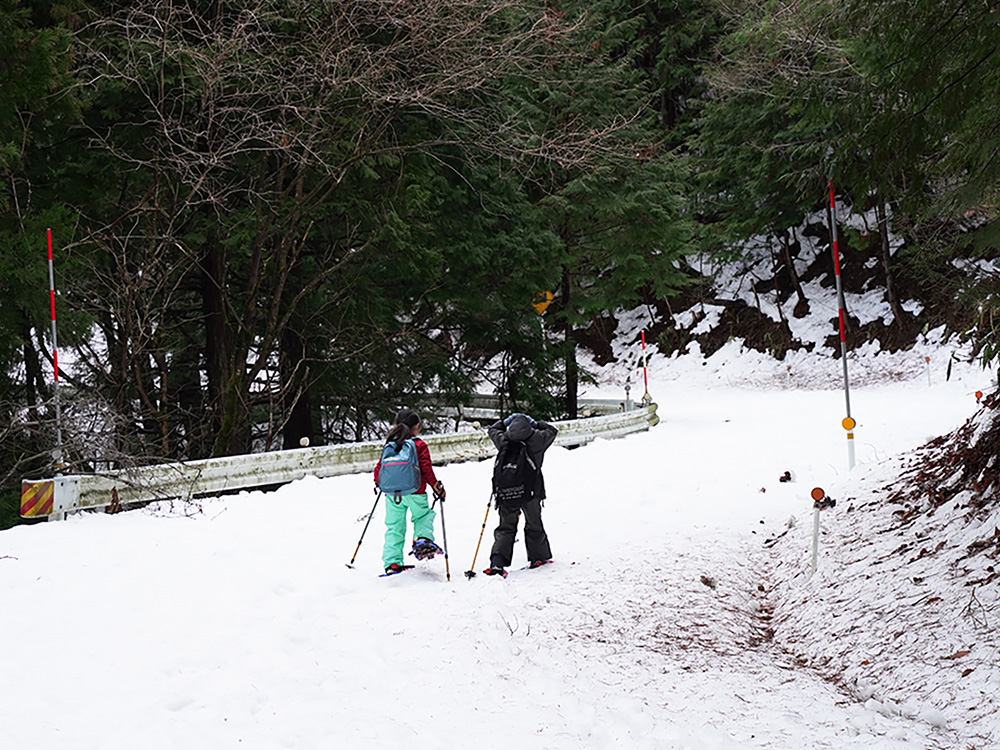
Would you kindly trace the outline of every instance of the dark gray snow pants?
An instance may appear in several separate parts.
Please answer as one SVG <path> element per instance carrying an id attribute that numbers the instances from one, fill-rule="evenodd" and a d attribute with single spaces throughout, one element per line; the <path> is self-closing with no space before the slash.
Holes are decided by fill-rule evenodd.
<path id="1" fill-rule="evenodd" d="M 521 508 L 506 508 L 502 505 L 499 511 L 500 521 L 494 533 L 494 542 L 491 553 L 491 568 L 506 568 L 511 565 L 514 545 L 519 520 L 522 510 L 525 518 L 524 533 L 528 562 L 551 559 L 551 550 L 541 516 L 541 500 L 533 499 Z"/>

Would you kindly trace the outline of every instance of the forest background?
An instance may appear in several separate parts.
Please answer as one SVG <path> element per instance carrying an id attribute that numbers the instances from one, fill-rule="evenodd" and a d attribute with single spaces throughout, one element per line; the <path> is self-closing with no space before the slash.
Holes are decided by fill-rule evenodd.
<path id="1" fill-rule="evenodd" d="M 831 179 L 839 201 L 877 217 L 869 231 L 843 230 L 844 284 L 860 286 L 877 279 L 892 310 L 892 324 L 851 338 L 858 344 L 876 335 L 886 348 L 907 346 L 919 331 L 942 324 L 970 339 L 984 363 L 998 357 L 997 273 L 967 274 L 954 261 L 996 258 L 1000 148 L 1000 5 L 984 0 L 743 1 L 341 0 L 154 0 L 145 3 L 0 1 L 0 528 L 16 523 L 20 478 L 54 473 L 56 434 L 46 236 L 51 228 L 54 246 L 62 440 L 59 469 L 78 474 L 126 464 L 204 457 L 375 438 L 401 403 L 429 411 L 483 389 L 498 393 L 509 408 L 557 418 L 577 415 L 578 346 L 600 347 L 617 312 L 641 305 L 668 310 L 712 294 L 696 258 L 738 259 L 742 241 L 761 236 L 773 239 L 773 276 L 767 288 L 803 316 L 809 304 L 793 264 L 804 219 L 829 205 Z M 761 337 L 760 317 L 731 306 L 730 334 L 744 333 L 778 357 L 792 344 L 776 329 Z M 683 345 L 677 330 L 650 330 L 650 342 L 666 351 Z M 904 295 L 924 303 L 917 314 L 901 308 Z M 547 291 L 553 298 L 542 316 L 533 305 Z"/>

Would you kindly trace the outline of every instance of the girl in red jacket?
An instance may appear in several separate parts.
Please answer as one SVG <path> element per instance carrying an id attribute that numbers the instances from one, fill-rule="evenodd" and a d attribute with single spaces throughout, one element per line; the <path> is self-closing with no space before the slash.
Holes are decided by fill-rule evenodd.
<path id="1" fill-rule="evenodd" d="M 403 549 L 406 533 L 406 516 L 409 509 L 413 525 L 413 554 L 419 559 L 431 557 L 442 551 L 434 541 L 433 525 L 436 513 L 428 504 L 427 487 L 432 487 L 436 494 L 443 500 L 445 496 L 444 486 L 435 476 L 428 447 L 424 441 L 418 437 L 421 427 L 419 416 L 413 409 L 404 408 L 396 415 L 395 424 L 387 436 L 387 442 L 393 441 L 400 445 L 406 438 L 412 438 L 416 447 L 422 482 L 414 494 L 402 495 L 395 498 L 386 495 L 386 528 L 382 558 L 386 573 L 396 573 L 403 570 Z M 374 477 L 377 485 L 381 466 L 381 458 L 375 469 Z"/>

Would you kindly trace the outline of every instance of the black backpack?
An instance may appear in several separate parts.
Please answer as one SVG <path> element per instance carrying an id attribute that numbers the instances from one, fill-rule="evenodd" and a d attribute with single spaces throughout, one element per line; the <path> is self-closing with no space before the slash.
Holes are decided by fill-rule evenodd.
<path id="1" fill-rule="evenodd" d="M 526 444 L 518 441 L 508 441 L 498 454 L 494 468 L 493 481 L 493 493 L 498 507 L 520 507 L 533 499 L 538 479 L 539 470 Z"/>

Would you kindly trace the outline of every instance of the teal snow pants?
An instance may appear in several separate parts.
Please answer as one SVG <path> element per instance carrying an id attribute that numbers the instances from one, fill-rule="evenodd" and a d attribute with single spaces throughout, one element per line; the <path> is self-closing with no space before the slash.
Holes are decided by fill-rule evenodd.
<path id="1" fill-rule="evenodd" d="M 429 507 L 427 494 L 402 495 L 399 499 L 386 494 L 386 528 L 382 558 L 384 567 L 389 567 L 392 563 L 403 564 L 403 549 L 406 533 L 406 518 L 408 509 L 412 518 L 414 539 L 422 537 L 434 541 L 433 525 L 436 514 L 434 510 Z"/>

